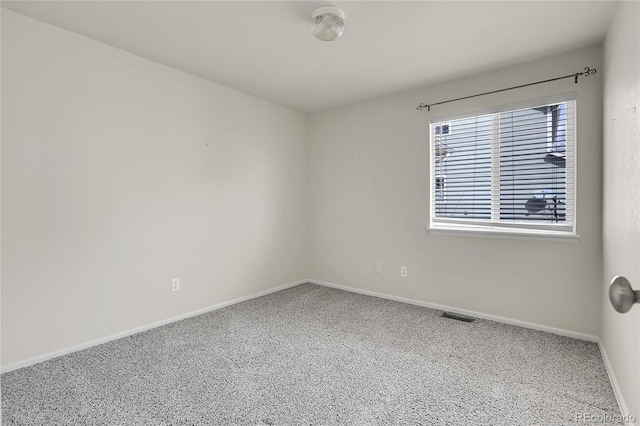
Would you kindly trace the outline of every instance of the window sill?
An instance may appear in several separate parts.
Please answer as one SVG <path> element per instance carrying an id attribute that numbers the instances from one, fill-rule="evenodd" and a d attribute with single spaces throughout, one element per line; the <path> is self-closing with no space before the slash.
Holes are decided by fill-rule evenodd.
<path id="1" fill-rule="evenodd" d="M 440 225 L 428 227 L 427 230 L 430 235 L 438 235 L 460 237 L 500 239 L 514 239 L 552 242 L 575 243 L 580 239 L 579 235 L 568 232 L 558 231 L 543 231 L 533 230 L 511 229 L 491 228 L 485 227 L 445 226 Z"/>

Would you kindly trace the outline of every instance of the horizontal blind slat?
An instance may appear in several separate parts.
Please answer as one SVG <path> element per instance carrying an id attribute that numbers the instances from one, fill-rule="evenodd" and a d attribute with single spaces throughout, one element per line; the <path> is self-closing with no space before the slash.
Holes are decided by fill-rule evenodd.
<path id="1" fill-rule="evenodd" d="M 573 184 L 574 152 L 572 137 L 575 133 L 573 103 L 559 104 L 453 120 L 449 122 L 432 123 L 431 128 L 432 151 L 441 155 L 432 155 L 432 208 L 434 219 L 458 218 L 490 220 L 495 225 L 492 215 L 492 197 L 497 197 L 499 221 L 536 222 L 553 222 L 565 226 L 573 221 L 573 194 L 575 189 Z M 440 125 L 440 134 L 436 134 L 435 128 Z M 494 177 L 492 170 L 499 171 Z"/>

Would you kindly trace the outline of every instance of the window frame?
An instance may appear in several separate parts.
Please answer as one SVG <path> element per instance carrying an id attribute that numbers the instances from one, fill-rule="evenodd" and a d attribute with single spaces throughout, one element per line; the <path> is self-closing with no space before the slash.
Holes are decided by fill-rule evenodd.
<path id="1" fill-rule="evenodd" d="M 427 229 L 430 234 L 439 234 L 459 236 L 500 238 L 549 239 L 554 239 L 560 241 L 576 241 L 580 238 L 577 232 L 577 183 L 578 169 L 577 162 L 578 118 L 577 93 L 569 93 L 560 95 L 542 98 L 531 99 L 519 102 L 494 106 L 480 110 L 431 117 L 428 125 L 429 135 L 429 224 Z M 565 137 L 566 150 L 568 151 L 571 143 L 572 157 L 572 169 L 568 177 L 572 185 L 571 193 L 572 205 L 566 207 L 572 210 L 573 220 L 570 225 L 562 226 L 555 225 L 514 223 L 489 221 L 485 222 L 476 219 L 436 218 L 436 199 L 434 193 L 436 175 L 435 166 L 436 160 L 434 156 L 436 134 L 430 130 L 434 124 L 444 122 L 450 123 L 455 120 L 525 109 L 530 109 L 565 102 L 573 102 L 573 122 L 572 137 L 570 142 L 568 133 Z M 496 161 L 496 154 L 495 147 L 500 148 L 498 144 L 492 143 L 492 162 Z"/>

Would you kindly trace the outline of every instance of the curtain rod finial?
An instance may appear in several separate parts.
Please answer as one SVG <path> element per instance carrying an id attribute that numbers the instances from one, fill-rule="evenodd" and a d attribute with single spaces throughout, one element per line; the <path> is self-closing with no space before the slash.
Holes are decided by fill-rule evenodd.
<path id="1" fill-rule="evenodd" d="M 579 77 L 582 76 L 588 77 L 590 75 L 598 73 L 596 69 L 592 69 L 589 67 L 584 67 L 584 71 L 579 73 L 577 73 L 576 72 L 574 81 L 577 85 Z"/>

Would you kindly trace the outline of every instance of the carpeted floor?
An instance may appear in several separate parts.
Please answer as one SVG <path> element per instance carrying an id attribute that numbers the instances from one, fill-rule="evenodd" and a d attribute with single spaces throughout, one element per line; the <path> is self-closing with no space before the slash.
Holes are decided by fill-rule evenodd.
<path id="1" fill-rule="evenodd" d="M 441 311 L 305 284 L 2 375 L 2 423 L 8 425 L 385 425 L 572 425 L 579 419 L 620 415 L 597 344 L 483 320 L 467 323 L 440 317 Z M 580 420 L 576 424 L 601 424 Z"/>

